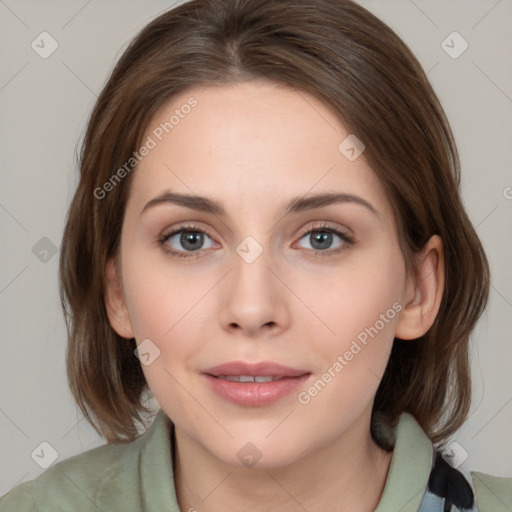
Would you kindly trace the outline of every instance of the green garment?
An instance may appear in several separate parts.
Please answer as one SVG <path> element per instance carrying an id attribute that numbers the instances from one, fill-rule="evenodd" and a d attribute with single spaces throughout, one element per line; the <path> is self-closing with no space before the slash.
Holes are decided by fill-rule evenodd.
<path id="1" fill-rule="evenodd" d="M 160 410 L 148 431 L 131 443 L 123 445 L 104 445 L 75 456 L 56 464 L 34 480 L 20 484 L 0 499 L 0 512 L 53 512 L 57 511 L 104 512 L 117 511 L 180 512 L 175 493 L 171 453 L 170 432 L 172 425 L 164 411 Z M 404 413 L 400 416 L 392 460 L 383 494 L 375 512 L 417 512 L 426 488 L 432 464 L 433 448 L 429 438 L 411 414 Z M 512 478 L 500 478 L 477 472 L 472 472 L 479 512 L 512 512 Z"/>

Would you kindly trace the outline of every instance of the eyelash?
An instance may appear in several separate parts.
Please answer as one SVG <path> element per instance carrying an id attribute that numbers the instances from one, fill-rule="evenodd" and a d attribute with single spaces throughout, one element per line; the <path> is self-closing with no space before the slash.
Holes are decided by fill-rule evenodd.
<path id="1" fill-rule="evenodd" d="M 355 243 L 353 238 L 346 233 L 340 230 L 322 223 L 321 225 L 310 228 L 302 228 L 299 240 L 303 238 L 307 234 L 314 232 L 326 232 L 337 235 L 344 243 L 341 247 L 333 250 L 317 250 L 313 249 L 316 255 L 324 257 L 325 256 L 331 256 L 351 247 Z M 185 258 L 193 258 L 198 256 L 192 254 L 196 252 L 200 254 L 201 250 L 193 251 L 177 251 L 170 249 L 166 242 L 174 235 L 184 232 L 190 232 L 201 233 L 207 236 L 213 240 L 203 228 L 195 225 L 184 225 L 168 233 L 163 234 L 157 241 L 167 255 Z"/>

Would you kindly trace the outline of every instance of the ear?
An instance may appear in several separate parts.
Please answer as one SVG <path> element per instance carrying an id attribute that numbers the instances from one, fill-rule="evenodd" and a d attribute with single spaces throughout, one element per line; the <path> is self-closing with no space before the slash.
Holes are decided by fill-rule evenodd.
<path id="1" fill-rule="evenodd" d="M 408 277 L 406 293 L 406 304 L 400 314 L 395 333 L 395 337 L 406 340 L 417 339 L 426 333 L 434 322 L 440 307 L 444 289 L 445 276 L 444 261 L 444 253 L 442 239 L 437 235 L 433 235 L 422 250 L 415 256 L 417 267 L 416 275 Z"/>
<path id="2" fill-rule="evenodd" d="M 134 338 L 134 334 L 129 315 L 128 309 L 125 302 L 120 280 L 120 266 L 113 256 L 107 262 L 105 270 L 105 304 L 110 324 L 115 331 L 122 337 L 130 339 Z"/>

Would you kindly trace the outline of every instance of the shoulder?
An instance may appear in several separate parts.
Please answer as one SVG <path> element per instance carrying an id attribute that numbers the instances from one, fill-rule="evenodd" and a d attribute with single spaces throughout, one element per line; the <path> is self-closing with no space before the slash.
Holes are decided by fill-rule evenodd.
<path id="1" fill-rule="evenodd" d="M 478 505 L 479 512 L 509 512 L 512 508 L 512 478 L 504 477 L 499 477 L 484 473 L 475 471 L 470 471 L 475 491 L 476 500 Z"/>
<path id="2" fill-rule="evenodd" d="M 113 487 L 119 486 L 124 481 L 123 492 L 128 482 L 135 483 L 138 477 L 137 464 L 141 450 L 140 438 L 133 442 L 123 445 L 104 445 L 67 459 L 51 467 L 34 480 L 20 484 L 0 499 L 0 512 L 25 512 L 39 510 L 96 510 L 95 504 L 102 493 L 113 491 Z"/>

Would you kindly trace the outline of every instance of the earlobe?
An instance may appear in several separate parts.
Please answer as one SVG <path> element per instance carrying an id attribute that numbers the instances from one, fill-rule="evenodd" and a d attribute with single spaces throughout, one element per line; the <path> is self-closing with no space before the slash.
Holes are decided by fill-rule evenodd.
<path id="1" fill-rule="evenodd" d="M 130 339 L 134 337 L 133 329 L 131 323 L 127 306 L 125 302 L 120 280 L 118 264 L 113 256 L 107 262 L 105 270 L 105 305 L 110 323 L 111 327 L 122 337 Z"/>
<path id="2" fill-rule="evenodd" d="M 434 322 L 440 307 L 444 289 L 444 280 L 445 276 L 443 243 L 441 238 L 437 235 L 433 235 L 420 253 L 416 256 L 417 274 L 409 277 L 406 293 L 405 305 L 400 314 L 395 333 L 395 337 L 406 340 L 416 339 L 424 335 L 430 328 Z"/>

